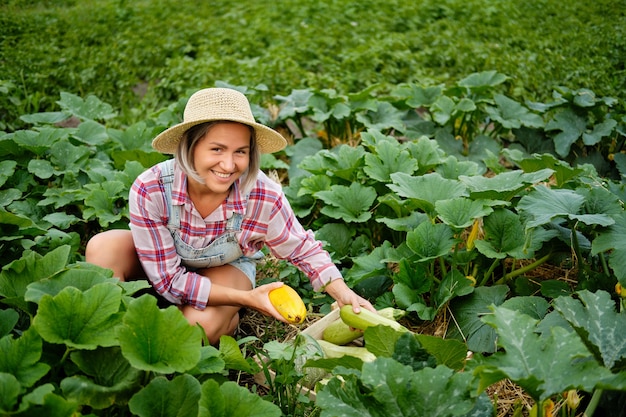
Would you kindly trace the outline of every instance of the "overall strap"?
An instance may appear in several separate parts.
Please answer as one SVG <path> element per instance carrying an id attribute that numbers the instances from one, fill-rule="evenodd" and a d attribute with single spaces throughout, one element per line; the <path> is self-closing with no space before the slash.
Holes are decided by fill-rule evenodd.
<path id="1" fill-rule="evenodd" d="M 168 224 L 167 226 L 170 231 L 175 230 L 180 228 L 180 211 L 174 208 L 172 204 L 172 185 L 174 181 L 174 159 L 170 159 L 159 163 L 159 167 L 161 168 L 161 175 L 160 180 L 165 189 L 166 206 L 168 218 Z"/>

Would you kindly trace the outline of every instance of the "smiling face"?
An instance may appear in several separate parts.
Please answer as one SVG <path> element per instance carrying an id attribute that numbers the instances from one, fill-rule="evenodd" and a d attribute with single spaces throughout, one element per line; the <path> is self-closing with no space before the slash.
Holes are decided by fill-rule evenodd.
<path id="1" fill-rule="evenodd" d="M 242 124 L 230 122 L 221 122 L 210 127 L 206 134 L 193 147 L 193 164 L 198 177 L 204 181 L 204 185 L 189 177 L 189 184 L 194 190 L 203 194 L 213 194 L 226 197 L 233 183 L 238 179 L 248 170 L 250 163 L 250 152 L 251 132 L 249 127 Z"/>

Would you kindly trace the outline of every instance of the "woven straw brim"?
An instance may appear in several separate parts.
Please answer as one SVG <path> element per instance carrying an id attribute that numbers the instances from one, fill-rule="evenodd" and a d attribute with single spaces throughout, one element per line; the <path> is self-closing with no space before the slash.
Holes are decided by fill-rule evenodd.
<path id="1" fill-rule="evenodd" d="M 284 137 L 274 130 L 255 121 L 247 97 L 241 92 L 226 88 L 209 88 L 198 91 L 191 96 L 185 108 L 183 122 L 164 131 L 155 138 L 152 143 L 153 148 L 160 152 L 170 154 L 175 153 L 177 146 L 183 135 L 189 128 L 202 123 L 214 121 L 229 121 L 238 122 L 253 127 L 256 134 L 257 144 L 261 153 L 272 153 L 283 149 L 287 143 Z"/>
<path id="2" fill-rule="evenodd" d="M 284 149 L 287 143 L 284 137 L 274 130 L 261 124 L 255 123 L 253 124 L 247 121 L 236 120 L 224 118 L 218 119 L 211 119 L 182 123 L 174 126 L 166 130 L 153 139 L 152 143 L 152 147 L 159 152 L 166 154 L 174 154 L 179 143 L 183 135 L 189 128 L 202 123 L 219 120 L 226 121 L 231 121 L 238 122 L 253 127 L 255 131 L 256 137 L 257 145 L 261 153 L 273 153 Z"/>

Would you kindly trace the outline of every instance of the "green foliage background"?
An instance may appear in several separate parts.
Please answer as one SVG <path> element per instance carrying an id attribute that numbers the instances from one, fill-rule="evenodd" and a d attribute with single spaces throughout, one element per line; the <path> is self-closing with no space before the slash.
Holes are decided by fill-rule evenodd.
<path id="1" fill-rule="evenodd" d="M 140 1 L 104 0 L 95 2 L 3 0 L 0 4 L 0 120 L 9 127 L 19 125 L 17 115 L 50 110 L 62 90 L 81 96 L 93 94 L 123 111 L 127 119 L 136 120 L 141 109 L 156 109 L 185 95 L 187 90 L 214 85 L 216 80 L 247 86 L 266 85 L 269 95 L 286 94 L 294 88 L 333 88 L 342 93 L 355 92 L 379 83 L 383 89 L 404 82 L 441 82 L 449 84 L 477 71 L 494 70 L 511 76 L 509 96 L 544 101 L 559 84 L 573 89 L 588 88 L 600 96 L 626 97 L 626 5 L 624 1 L 493 0 L 427 0 L 411 1 L 389 0 L 323 0 L 312 2 L 281 0 L 269 2 L 243 1 L 220 1 L 200 2 L 180 0 Z"/>

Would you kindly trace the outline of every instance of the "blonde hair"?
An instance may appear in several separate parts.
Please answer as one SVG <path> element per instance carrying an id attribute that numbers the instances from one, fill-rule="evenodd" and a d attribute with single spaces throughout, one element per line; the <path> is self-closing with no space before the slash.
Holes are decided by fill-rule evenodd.
<path id="1" fill-rule="evenodd" d="M 211 121 L 193 126 L 184 132 L 175 152 L 175 159 L 185 174 L 201 184 L 206 183 L 199 175 L 196 170 L 193 155 L 196 144 L 209 132 L 212 127 L 220 123 L 237 123 L 239 122 L 221 121 Z M 244 196 L 252 189 L 256 181 L 258 172 L 260 168 L 260 151 L 258 147 L 254 127 L 243 124 L 249 127 L 250 133 L 250 140 L 249 163 L 248 168 L 240 179 L 240 187 Z"/>

